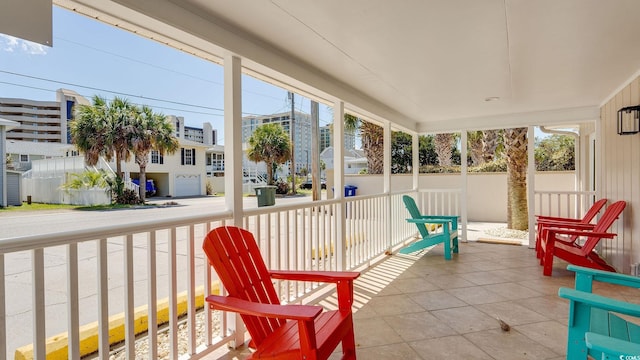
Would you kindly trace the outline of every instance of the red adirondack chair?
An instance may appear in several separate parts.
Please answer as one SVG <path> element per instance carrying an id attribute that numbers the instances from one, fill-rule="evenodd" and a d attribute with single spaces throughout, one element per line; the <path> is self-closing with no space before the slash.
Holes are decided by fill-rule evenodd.
<path id="1" fill-rule="evenodd" d="M 584 225 L 588 225 L 604 206 L 608 200 L 606 199 L 601 199 L 596 201 L 585 214 L 582 219 L 568 218 L 536 215 L 537 228 L 536 239 L 536 246 L 535 246 L 537 258 L 541 258 L 542 252 L 540 246 L 543 232 L 545 227 L 565 228 L 564 227 L 572 228 L 571 225 L 579 224 Z M 563 242 L 574 242 L 577 238 L 577 236 L 573 235 L 567 237 Z"/>
<path id="2" fill-rule="evenodd" d="M 210 295 L 205 298 L 211 309 L 236 312 L 240 314 L 251 337 L 250 346 L 256 349 L 250 358 L 255 359 L 327 359 L 341 341 L 342 343 L 342 359 L 356 359 L 355 343 L 352 316 L 353 292 L 353 281 L 359 276 L 359 272 L 303 271 L 271 271 L 267 269 L 254 238 L 249 231 L 234 226 L 223 226 L 210 231 L 203 242 L 203 249 L 229 295 L 225 296 Z M 322 306 L 298 305 L 281 305 L 271 279 L 281 279 L 301 281 L 328 282 L 337 284 L 338 310 L 324 312 Z"/>
<path id="3" fill-rule="evenodd" d="M 573 229 L 549 227 L 545 228 L 541 242 L 543 274 L 549 277 L 552 273 L 554 255 L 572 264 L 596 269 L 615 272 L 615 269 L 608 264 L 593 250 L 599 241 L 604 238 L 613 238 L 616 234 L 606 232 L 620 215 L 626 206 L 626 201 L 618 201 L 608 206 L 604 213 L 595 226 L 575 224 Z M 585 237 L 586 239 L 583 245 L 579 245 L 577 241 L 571 242 L 563 241 L 562 235 L 571 236 Z"/>

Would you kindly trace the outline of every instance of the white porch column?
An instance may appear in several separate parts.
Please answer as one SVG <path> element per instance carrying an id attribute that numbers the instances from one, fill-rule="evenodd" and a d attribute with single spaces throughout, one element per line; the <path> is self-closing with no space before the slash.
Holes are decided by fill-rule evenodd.
<path id="1" fill-rule="evenodd" d="M 604 191 L 605 187 L 602 186 L 602 174 L 600 170 L 602 162 L 602 144 L 602 121 L 600 117 L 595 120 L 595 132 L 594 167 L 593 171 L 594 175 L 594 180 L 595 184 L 592 186 L 596 194 L 596 198 L 601 198 L 605 197 Z"/>
<path id="2" fill-rule="evenodd" d="M 319 104 L 315 101 L 311 101 L 310 109 L 311 115 L 312 140 L 311 153 L 311 169 L 313 189 L 312 190 L 312 197 L 313 201 L 321 200 L 320 160 L 319 155 L 319 136 L 320 132 L 319 127 Z M 307 177 L 309 172 L 310 169 L 307 169 Z"/>
<path id="3" fill-rule="evenodd" d="M 334 157 L 334 199 L 341 199 L 340 203 L 336 210 L 336 238 L 340 244 L 336 245 L 337 265 L 337 270 L 344 270 L 346 267 L 346 253 L 345 249 L 346 239 L 346 228 L 345 215 L 346 205 L 344 199 L 344 103 L 340 100 L 336 100 L 334 104 L 333 113 Z"/>
<path id="4" fill-rule="evenodd" d="M 224 57 L 224 144 L 225 166 L 225 201 L 227 209 L 231 210 L 233 214 L 233 225 L 242 226 L 243 214 L 242 181 L 242 110 L 241 87 L 241 58 L 229 54 Z M 229 345 L 234 348 L 238 347 L 244 343 L 245 328 L 239 315 L 232 313 L 228 313 L 227 323 L 230 330 L 235 332 L 233 341 Z"/>
<path id="5" fill-rule="evenodd" d="M 528 142 L 527 150 L 528 154 L 527 188 L 528 208 L 528 215 L 529 219 L 528 223 L 529 237 L 529 248 L 535 248 L 535 171 L 536 173 L 534 150 L 535 142 L 534 126 L 530 125 L 528 128 L 527 136 Z"/>
<path id="6" fill-rule="evenodd" d="M 412 136 L 412 188 L 415 192 L 419 190 L 419 165 L 420 167 L 419 158 L 419 135 L 415 132 Z"/>
<path id="7" fill-rule="evenodd" d="M 467 212 L 468 204 L 467 198 L 468 190 L 468 165 L 466 159 L 467 150 L 468 144 L 468 130 L 462 130 L 461 133 L 461 196 L 460 206 L 461 206 L 460 212 L 461 220 L 459 225 L 463 228 L 458 230 L 459 234 L 461 234 L 461 238 L 460 240 L 465 242 L 468 240 L 467 236 L 467 232 L 468 210 Z"/>
<path id="8" fill-rule="evenodd" d="M 383 171 L 383 192 L 386 196 L 387 201 L 387 205 L 385 209 L 385 218 L 389 220 L 391 219 L 391 197 L 390 193 L 391 187 L 391 125 L 389 121 L 385 121 L 383 125 L 383 162 L 384 166 Z M 388 251 L 392 251 L 392 228 L 390 225 L 390 220 L 385 223 L 385 234 L 388 241 Z"/>

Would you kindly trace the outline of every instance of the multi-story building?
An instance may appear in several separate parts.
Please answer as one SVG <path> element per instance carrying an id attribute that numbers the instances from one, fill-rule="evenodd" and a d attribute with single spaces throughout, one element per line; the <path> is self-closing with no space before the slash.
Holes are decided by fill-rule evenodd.
<path id="1" fill-rule="evenodd" d="M 175 137 L 182 138 L 191 141 L 202 143 L 206 145 L 217 145 L 217 130 L 212 127 L 211 123 L 205 121 L 202 128 L 187 126 L 184 123 L 184 117 L 171 115 L 166 116 L 174 126 L 176 132 Z"/>
<path id="2" fill-rule="evenodd" d="M 327 124 L 327 126 L 320 127 L 320 137 L 319 142 L 320 148 L 320 152 L 324 151 L 327 148 L 333 146 L 333 138 L 331 126 Z M 344 138 L 344 148 L 347 150 L 351 150 L 355 149 L 355 132 L 346 132 Z"/>
<path id="3" fill-rule="evenodd" d="M 20 123 L 20 126 L 9 131 L 5 134 L 8 140 L 14 140 L 34 142 L 54 142 L 66 144 L 70 142 L 68 127 L 69 122 L 72 118 L 72 109 L 75 104 L 89 104 L 88 100 L 73 91 L 64 89 L 59 89 L 56 93 L 56 101 L 42 101 L 14 98 L 0 98 L 0 117 Z"/>
<path id="4" fill-rule="evenodd" d="M 311 118 L 310 114 L 295 111 L 293 120 L 294 136 L 294 144 L 295 172 L 300 173 L 302 169 L 309 169 L 311 158 L 310 148 L 311 150 Z M 267 123 L 277 123 L 281 124 L 285 131 L 290 134 L 291 120 L 291 112 L 282 113 L 260 116 L 252 116 L 244 117 L 242 121 L 242 142 L 246 144 L 257 127 Z M 283 165 L 282 173 L 288 176 L 290 166 L 287 162 L 286 170 Z M 249 161 L 245 159 L 245 168 L 253 166 Z"/>

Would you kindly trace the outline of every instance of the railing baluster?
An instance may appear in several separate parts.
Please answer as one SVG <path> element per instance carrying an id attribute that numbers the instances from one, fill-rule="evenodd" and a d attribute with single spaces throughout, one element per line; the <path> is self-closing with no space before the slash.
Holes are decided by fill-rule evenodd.
<path id="1" fill-rule="evenodd" d="M 177 360 L 178 358 L 178 347 L 177 300 L 177 261 L 176 257 L 177 253 L 177 231 L 176 227 L 171 227 L 168 242 L 168 255 L 169 277 L 169 332 L 170 354 L 170 359 Z"/>
<path id="2" fill-rule="evenodd" d="M 187 296 L 188 301 L 187 304 L 188 309 L 187 317 L 188 339 L 188 351 L 191 356 L 196 353 L 196 342 L 197 338 L 196 333 L 196 324 L 195 283 L 195 228 L 193 224 L 189 226 L 187 242 L 188 279 Z"/>
<path id="3" fill-rule="evenodd" d="M 108 263 L 107 238 L 97 240 L 97 269 L 98 291 L 97 297 L 98 299 L 98 320 L 99 358 L 103 360 L 109 360 L 109 350 L 110 346 L 109 339 L 109 328 L 108 293 Z"/>
<path id="4" fill-rule="evenodd" d="M 131 359 L 135 358 L 135 342 L 134 319 L 134 285 L 133 262 L 133 235 L 128 233 L 124 239 L 124 275 L 126 280 L 124 285 L 125 309 L 125 345 L 127 358 Z"/>
<path id="5" fill-rule="evenodd" d="M 67 306 L 68 318 L 68 359 L 80 359 L 79 320 L 79 305 L 78 282 L 78 255 L 77 244 L 75 243 L 67 245 L 67 296 L 68 302 Z M 0 348 L 4 348 L 2 345 Z"/>
<path id="6" fill-rule="evenodd" d="M 34 339 L 33 351 L 34 359 L 45 359 L 46 355 L 46 338 L 44 286 L 44 250 L 41 248 L 37 248 L 32 251 L 32 276 L 33 286 L 32 290 L 33 304 L 33 335 Z"/>
<path id="7" fill-rule="evenodd" d="M 149 355 L 149 359 L 158 359 L 157 348 L 157 325 L 158 321 L 157 316 L 157 264 L 156 241 L 157 231 L 153 230 L 148 236 L 147 241 L 147 262 L 148 284 L 148 331 Z"/>

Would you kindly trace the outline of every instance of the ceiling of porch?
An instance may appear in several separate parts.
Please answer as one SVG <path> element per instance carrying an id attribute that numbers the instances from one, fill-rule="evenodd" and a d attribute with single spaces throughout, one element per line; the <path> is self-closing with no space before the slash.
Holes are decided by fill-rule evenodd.
<path id="1" fill-rule="evenodd" d="M 601 104 L 640 69 L 640 22 L 635 18 L 640 11 L 640 1 L 634 0 L 483 0 L 351 0 L 347 1 L 275 0 L 266 1 L 244 0 L 121 0 L 96 2 L 89 0 L 53 0 L 56 4 L 135 32 L 219 63 L 226 54 L 239 54 L 248 73 L 327 103 L 337 98 L 344 100 L 346 109 L 371 119 L 386 119 L 403 128 L 420 132 L 433 132 L 463 129 L 571 123 L 598 118 Z"/>

